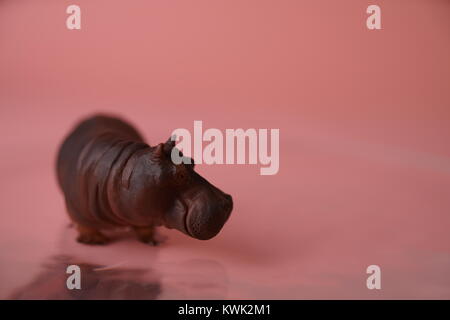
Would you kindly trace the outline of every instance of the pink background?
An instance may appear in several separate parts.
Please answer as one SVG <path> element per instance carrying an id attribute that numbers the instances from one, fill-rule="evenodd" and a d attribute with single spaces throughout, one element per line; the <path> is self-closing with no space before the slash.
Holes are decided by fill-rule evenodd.
<path id="1" fill-rule="evenodd" d="M 62 1 L 0 0 L 0 298 L 9 298 L 22 289 L 21 298 L 66 297 L 64 263 L 56 268 L 59 278 L 38 284 L 34 281 L 53 257 L 125 270 L 136 268 L 149 271 L 145 276 L 160 288 L 155 298 L 284 298 L 291 299 L 314 298 L 450 298 L 450 1 L 444 0 L 334 1 L 330 0 L 234 1 L 210 0 Z M 152 144 L 165 140 L 174 128 L 192 129 L 194 119 L 203 121 L 204 128 L 280 128 L 280 170 L 277 176 L 259 176 L 259 166 L 241 165 L 199 166 L 198 172 L 234 197 L 235 208 L 229 221 L 218 237 L 206 242 L 190 239 L 175 231 L 160 229 L 160 236 L 167 239 L 158 249 L 139 243 L 129 235 L 105 247 L 90 247 L 76 243 L 74 230 L 69 228 L 61 193 L 56 184 L 54 163 L 57 147 L 72 125 L 82 117 L 98 111 L 117 113 L 132 121 Z M 82 31 L 68 31 L 65 25 L 67 6 L 75 3 L 82 7 Z M 366 28 L 366 7 L 374 3 L 382 8 L 382 30 L 370 31 Z M 373 263 L 382 268 L 382 290 L 366 289 L 366 268 Z"/>

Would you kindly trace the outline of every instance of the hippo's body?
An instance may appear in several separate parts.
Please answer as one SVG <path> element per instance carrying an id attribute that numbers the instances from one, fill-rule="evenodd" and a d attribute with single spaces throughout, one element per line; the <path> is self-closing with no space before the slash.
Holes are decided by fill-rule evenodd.
<path id="1" fill-rule="evenodd" d="M 183 163 L 176 165 L 171 161 L 171 153 L 175 143 L 170 140 L 153 147 L 145 143 L 141 135 L 129 124 L 117 118 L 105 116 L 95 116 L 81 122 L 67 137 L 59 150 L 57 162 L 57 173 L 59 184 L 64 194 L 69 215 L 79 231 L 78 241 L 97 245 L 109 241 L 99 230 L 129 225 L 134 228 L 140 240 L 154 244 L 153 231 L 155 226 L 163 225 L 170 228 L 175 228 L 195 238 L 208 240 L 219 232 L 232 210 L 232 198 L 213 186 L 194 171 L 194 165 Z"/>

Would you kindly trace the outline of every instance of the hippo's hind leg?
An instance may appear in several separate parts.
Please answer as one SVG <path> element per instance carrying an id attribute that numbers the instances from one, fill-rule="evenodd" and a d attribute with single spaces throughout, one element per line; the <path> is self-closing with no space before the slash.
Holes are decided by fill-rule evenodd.
<path id="1" fill-rule="evenodd" d="M 148 244 L 156 246 L 160 243 L 155 239 L 155 229 L 152 225 L 148 227 L 133 227 L 138 239 L 142 242 Z"/>
<path id="2" fill-rule="evenodd" d="M 95 229 L 77 224 L 77 229 L 79 233 L 77 240 L 78 242 L 86 244 L 97 245 L 107 244 L 110 240 L 109 238 L 104 235 L 99 231 Z"/>
<path id="3" fill-rule="evenodd" d="M 77 229 L 79 234 L 76 240 L 81 243 L 95 245 L 100 245 L 108 243 L 110 240 L 98 230 L 94 228 L 85 225 L 81 223 L 79 218 L 80 216 L 77 211 L 73 209 L 73 208 L 66 199 L 66 207 L 70 218 Z"/>

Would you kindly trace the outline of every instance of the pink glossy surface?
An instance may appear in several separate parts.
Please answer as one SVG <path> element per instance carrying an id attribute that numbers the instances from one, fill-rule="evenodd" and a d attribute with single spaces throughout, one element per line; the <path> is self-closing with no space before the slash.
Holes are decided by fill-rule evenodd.
<path id="1" fill-rule="evenodd" d="M 82 31 L 68 31 L 65 27 L 65 9 L 72 1 L 7 1 L 0 1 L 0 171 L 0 298 L 75 298 L 64 291 L 64 263 L 84 263 L 95 279 L 98 265 L 119 271 L 107 277 L 148 282 L 142 298 L 450 298 L 450 42 L 450 2 L 443 0 L 375 1 L 382 7 L 382 30 L 370 32 L 365 27 L 367 1 L 194 1 L 196 5 L 187 1 L 76 1 L 82 8 Z M 62 138 L 78 118 L 97 111 L 117 112 L 136 124 L 152 144 L 165 140 L 174 128 L 192 128 L 193 120 L 203 120 L 204 128 L 280 128 L 280 173 L 274 176 L 260 176 L 258 166 L 199 166 L 200 173 L 235 198 L 235 210 L 220 236 L 206 242 L 190 239 L 174 231 L 160 229 L 160 235 L 168 239 L 158 249 L 139 243 L 129 235 L 105 247 L 90 247 L 76 243 L 74 230 L 69 228 L 61 194 L 57 187 L 53 167 L 56 150 Z M 373 263 L 382 267 L 382 290 L 367 290 L 365 268 Z M 120 298 L 129 297 L 126 285 L 112 291 Z M 44 267 L 58 255 L 60 264 Z M 94 292 L 85 298 L 104 297 Z"/>

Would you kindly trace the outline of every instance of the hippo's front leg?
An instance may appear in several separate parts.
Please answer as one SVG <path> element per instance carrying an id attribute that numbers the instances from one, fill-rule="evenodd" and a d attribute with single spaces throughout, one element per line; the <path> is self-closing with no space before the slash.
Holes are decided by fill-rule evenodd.
<path id="1" fill-rule="evenodd" d="M 155 228 L 154 226 L 151 226 L 147 227 L 133 227 L 133 228 L 136 233 L 137 237 L 141 242 L 155 246 L 159 244 L 159 243 L 155 238 Z"/>
<path id="2" fill-rule="evenodd" d="M 100 245 L 107 244 L 110 240 L 99 231 L 95 229 L 77 224 L 77 229 L 79 233 L 79 235 L 77 239 L 78 242 L 86 244 L 96 245 Z"/>

